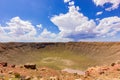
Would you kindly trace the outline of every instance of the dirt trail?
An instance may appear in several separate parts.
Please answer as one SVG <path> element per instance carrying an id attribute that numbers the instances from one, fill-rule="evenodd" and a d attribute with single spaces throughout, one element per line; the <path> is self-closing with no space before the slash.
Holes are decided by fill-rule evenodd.
<path id="1" fill-rule="evenodd" d="M 78 70 L 68 68 L 61 70 L 69 73 L 76 73 L 80 75 L 84 75 L 86 73 L 84 71 Z"/>

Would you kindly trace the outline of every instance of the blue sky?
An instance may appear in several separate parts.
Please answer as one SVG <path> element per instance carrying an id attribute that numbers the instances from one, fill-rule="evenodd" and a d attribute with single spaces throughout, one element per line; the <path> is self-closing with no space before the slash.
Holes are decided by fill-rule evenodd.
<path id="1" fill-rule="evenodd" d="M 0 5 L 0 41 L 3 42 L 15 41 L 20 42 L 47 42 L 59 42 L 78 41 L 119 41 L 120 39 L 120 1 L 118 0 L 1 0 Z"/>

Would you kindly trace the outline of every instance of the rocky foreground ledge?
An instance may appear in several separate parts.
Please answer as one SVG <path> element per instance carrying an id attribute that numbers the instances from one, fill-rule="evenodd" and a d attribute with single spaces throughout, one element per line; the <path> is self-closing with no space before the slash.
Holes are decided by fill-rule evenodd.
<path id="1" fill-rule="evenodd" d="M 87 69 L 84 74 L 72 73 L 68 71 L 59 70 L 55 70 L 50 68 L 44 67 L 37 67 L 36 64 L 30 64 L 30 63 L 23 65 L 13 65 L 13 64 L 11 65 L 6 62 L 0 62 L 0 80 L 120 80 L 120 61 L 117 61 L 117 62 L 110 64 L 112 65 L 104 66 L 100 66 L 92 67 Z"/>
<path id="2" fill-rule="evenodd" d="M 50 68 L 44 67 L 37 67 L 36 64 L 26 63 L 28 64 L 22 65 L 13 65 L 13 64 L 11 65 L 6 62 L 0 62 L 0 80 L 81 80 L 80 78 L 83 76 L 76 73 L 69 73 L 65 71 L 55 70 Z"/>

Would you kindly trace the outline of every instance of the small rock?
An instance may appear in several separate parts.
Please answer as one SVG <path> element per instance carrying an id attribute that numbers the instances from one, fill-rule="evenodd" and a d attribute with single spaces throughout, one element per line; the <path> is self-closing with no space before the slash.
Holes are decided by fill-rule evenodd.
<path id="1" fill-rule="evenodd" d="M 11 75 L 10 78 L 15 78 L 15 75 Z"/>
<path id="2" fill-rule="evenodd" d="M 16 65 L 11 65 L 12 68 L 15 68 Z"/>
<path id="3" fill-rule="evenodd" d="M 118 60 L 117 59 L 116 64 L 120 64 L 120 60 Z"/>
<path id="4" fill-rule="evenodd" d="M 13 71 L 9 71 L 8 74 L 13 74 Z"/>
<path id="5" fill-rule="evenodd" d="M 117 65 L 116 64 L 116 63 L 112 63 L 111 66 Z"/>
<path id="6" fill-rule="evenodd" d="M 83 80 L 81 79 L 74 79 L 77 80 Z"/>
<path id="7" fill-rule="evenodd" d="M 58 78 L 56 77 L 50 77 L 50 80 L 58 80 Z"/>
<path id="8" fill-rule="evenodd" d="M 31 80 L 31 77 L 30 76 L 26 76 L 25 79 L 26 80 Z"/>
<path id="9" fill-rule="evenodd" d="M 37 79 L 39 78 L 36 77 L 32 78 L 32 80 L 39 80 Z"/>

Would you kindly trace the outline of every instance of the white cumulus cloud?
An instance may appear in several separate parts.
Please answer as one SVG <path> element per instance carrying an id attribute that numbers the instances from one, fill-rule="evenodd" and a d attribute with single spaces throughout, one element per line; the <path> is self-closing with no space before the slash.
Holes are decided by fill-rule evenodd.
<path id="1" fill-rule="evenodd" d="M 120 18 L 118 17 L 117 16 L 104 18 L 100 20 L 98 20 L 98 26 L 94 20 L 90 19 L 82 14 L 83 13 L 79 12 L 77 7 L 73 5 L 69 5 L 69 11 L 65 14 L 55 15 L 55 16 L 51 18 L 51 21 L 59 28 L 60 32 L 59 34 L 63 37 L 65 37 L 73 39 L 79 41 L 79 40 L 88 39 L 100 37 L 102 38 L 103 37 L 113 36 L 120 32 Z M 103 13 L 101 12 L 99 12 L 99 15 Z"/>
<path id="2" fill-rule="evenodd" d="M 70 2 L 69 3 L 70 6 L 74 5 L 74 1 L 72 1 Z"/>
<path id="3" fill-rule="evenodd" d="M 93 33 L 93 29 L 94 29 L 96 25 L 94 21 L 91 19 L 90 21 L 86 16 L 85 17 L 82 13 L 78 12 L 79 8 L 78 5 L 76 8 L 74 5 L 70 5 L 69 8 L 69 12 L 65 14 L 61 14 L 57 16 L 52 17 L 51 20 L 55 25 L 57 25 L 60 31 L 60 34 L 64 37 L 76 38 L 76 40 L 80 39 L 81 38 L 90 38 L 95 36 L 94 31 Z"/>
<path id="4" fill-rule="evenodd" d="M 72 0 L 64 0 L 64 3 L 70 2 Z"/>
<path id="5" fill-rule="evenodd" d="M 19 17 L 13 17 L 13 18 L 9 20 L 11 21 L 6 22 L 6 26 L 4 26 L 0 25 L 0 41 L 3 42 L 15 42 L 13 41 L 18 42 L 22 42 L 20 41 L 24 42 L 28 41 L 26 42 L 37 42 L 35 41 L 40 42 L 51 42 L 55 41 L 53 42 L 59 42 L 57 41 L 61 42 L 72 41 L 72 39 L 67 38 L 63 38 L 57 34 L 51 32 L 46 29 L 43 29 L 43 30 L 38 36 L 37 30 L 35 29 L 39 28 L 40 29 L 44 28 L 42 26 L 42 24 L 41 24 L 34 26 L 33 26 L 31 22 L 24 20 L 23 20 Z M 34 27 L 38 27 L 36 28 Z"/>
<path id="6" fill-rule="evenodd" d="M 86 40 L 90 40 L 94 39 L 94 40 L 98 38 L 102 40 L 102 38 L 112 37 L 119 33 L 120 33 L 120 17 L 116 16 L 107 17 L 102 19 L 96 19 L 96 20 L 90 19 L 82 13 L 78 11 L 81 9 L 77 6 L 75 6 L 73 1 L 68 1 L 68 7 L 69 9 L 67 13 L 65 14 L 60 13 L 59 15 L 54 15 L 50 20 L 57 26 L 60 31 L 59 33 L 55 33 L 50 31 L 46 28 L 43 27 L 42 24 L 36 25 L 34 26 L 30 21 L 24 20 L 23 20 L 19 17 L 13 17 L 10 21 L 6 22 L 6 26 L 4 26 L 0 25 L 0 41 L 18 41 L 16 42 L 23 41 L 27 41 L 36 42 L 34 41 L 41 42 L 60 42 L 75 41 Z M 38 29 L 39 28 L 42 32 L 38 34 L 36 29 Z M 97 15 L 103 14 L 102 13 L 102 12 L 98 12 Z M 97 24 L 96 22 L 97 21 Z"/>
<path id="7" fill-rule="evenodd" d="M 0 39 L 1 40 L 3 41 L 7 39 L 9 41 L 15 41 L 19 39 L 20 40 L 22 40 L 26 38 L 26 39 L 30 39 L 28 38 L 32 37 L 36 35 L 36 30 L 32 24 L 28 21 L 21 20 L 19 17 L 16 17 L 12 18 L 8 23 L 7 21 L 6 26 L 0 26 L 0 30 L 1 34 L 0 37 L 3 37 L 1 38 Z"/>
<path id="8" fill-rule="evenodd" d="M 100 22 L 97 26 L 95 30 L 95 32 L 96 30 L 98 34 L 99 32 L 98 36 L 113 36 L 117 34 L 119 31 L 120 33 L 120 18 L 116 16 L 112 17 L 105 18 L 101 20 L 100 21 Z"/>
<path id="9" fill-rule="evenodd" d="M 99 12 L 97 12 L 96 15 L 100 15 L 104 12 L 101 11 Z"/>
<path id="10" fill-rule="evenodd" d="M 43 29 L 42 24 L 40 24 L 38 25 L 35 26 L 39 29 L 42 29 L 42 27 Z"/>
<path id="11" fill-rule="evenodd" d="M 113 4 L 112 5 L 112 6 L 105 9 L 105 10 L 110 11 L 116 9 L 120 6 L 120 0 L 93 0 L 93 1 L 96 5 L 97 6 L 104 6 L 104 4 L 109 3 Z"/>

